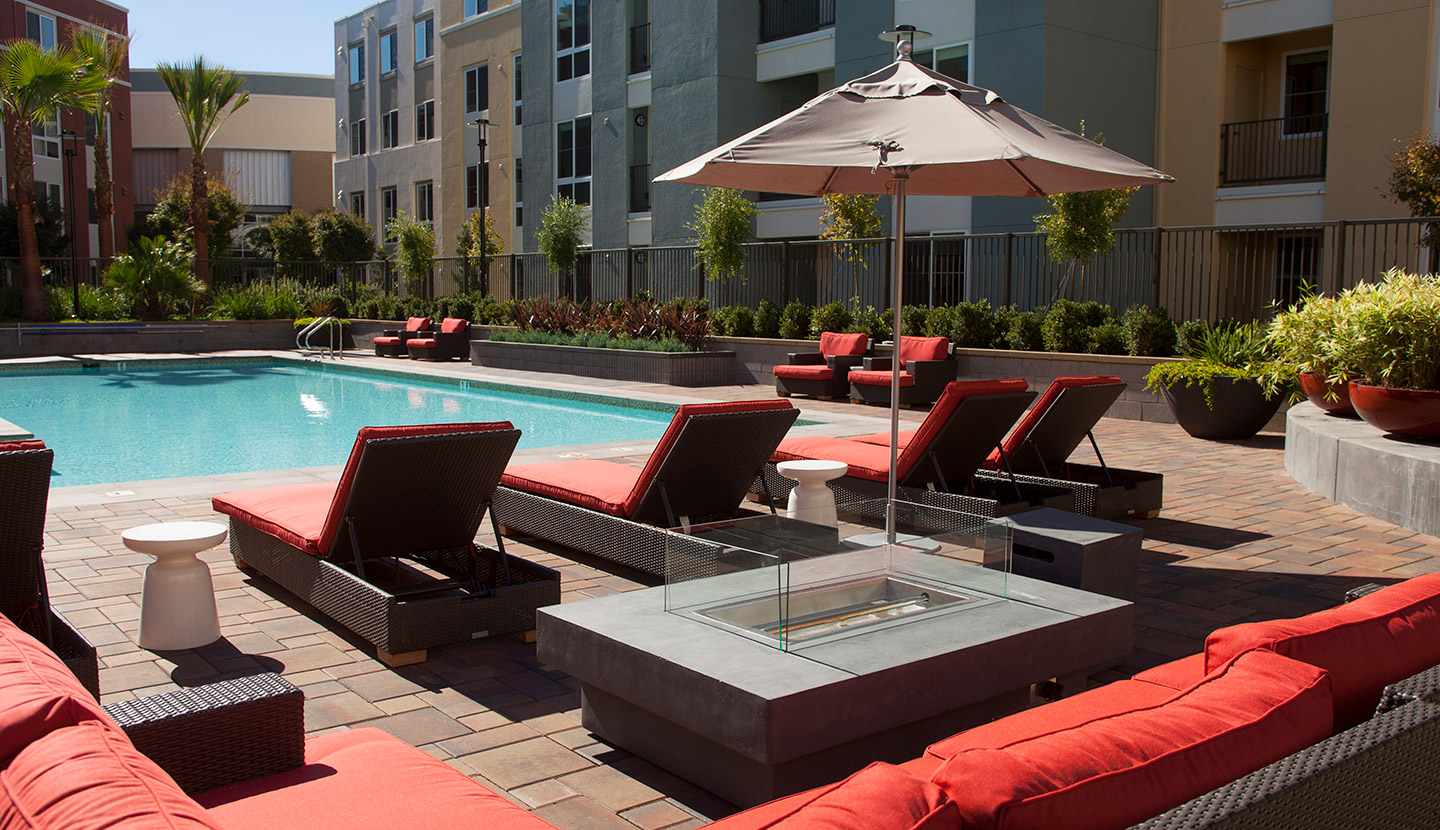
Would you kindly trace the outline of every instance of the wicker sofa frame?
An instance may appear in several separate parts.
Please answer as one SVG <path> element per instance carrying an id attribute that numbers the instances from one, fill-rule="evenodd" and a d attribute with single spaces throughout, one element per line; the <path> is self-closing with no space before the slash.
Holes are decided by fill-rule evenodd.
<path id="1" fill-rule="evenodd" d="M 735 517 L 745 494 L 769 456 L 799 415 L 799 410 L 787 408 L 688 415 L 672 446 L 660 463 L 634 511 L 627 516 L 619 516 L 503 485 L 496 489 L 493 511 L 506 532 L 527 534 L 659 577 L 665 575 L 667 528 Z"/>
<path id="2" fill-rule="evenodd" d="M 473 540 L 488 509 L 499 477 L 519 437 L 518 429 L 475 431 L 369 439 L 356 449 L 360 454 L 330 552 L 315 556 L 231 514 L 230 547 L 240 567 L 253 568 L 375 646 L 380 659 L 393 667 L 424 661 L 430 648 L 483 636 L 533 630 L 535 608 L 560 601 L 560 575 L 556 571 L 506 554 L 496 526 L 498 549 L 477 546 Z"/>
<path id="3" fill-rule="evenodd" d="M 942 360 L 906 360 L 902 370 L 914 379 L 913 386 L 900 386 L 898 403 L 902 406 L 927 406 L 933 404 L 943 392 L 947 384 L 956 380 L 958 372 L 958 360 L 952 355 Z M 888 381 L 882 384 L 862 383 L 851 381 L 849 387 L 851 401 L 857 403 L 889 405 L 891 396 L 891 386 Z M 889 371 L 893 365 L 893 357 L 888 356 L 866 357 L 861 368 L 866 371 Z"/>
<path id="4" fill-rule="evenodd" d="M 452 322 L 447 317 L 439 330 L 420 332 L 406 341 L 405 347 L 410 359 L 433 361 L 445 361 L 453 359 L 468 360 L 470 353 L 471 331 L 467 321 L 458 320 L 459 325 L 458 330 L 450 331 L 445 330 L 445 325 Z"/>
<path id="5" fill-rule="evenodd" d="M 408 340 L 431 332 L 431 322 L 428 318 L 424 318 L 420 328 L 410 328 L 410 321 L 404 329 L 391 329 L 383 330 L 381 335 L 377 337 L 374 346 L 375 356 L 403 358 L 407 356 L 408 346 Z"/>

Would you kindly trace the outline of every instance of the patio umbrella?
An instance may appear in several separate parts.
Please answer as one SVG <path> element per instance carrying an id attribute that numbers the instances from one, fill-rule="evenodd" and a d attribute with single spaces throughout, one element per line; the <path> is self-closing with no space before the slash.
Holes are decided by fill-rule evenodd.
<path id="1" fill-rule="evenodd" d="M 897 41 L 899 59 L 884 68 L 818 96 L 796 110 L 655 178 L 657 182 L 671 181 L 750 190 L 815 195 L 830 193 L 894 194 L 893 335 L 897 359 L 892 364 L 888 538 L 893 542 L 898 438 L 899 358 L 906 191 L 919 195 L 982 196 L 1039 196 L 1173 181 L 1171 177 L 1005 102 L 996 92 L 966 84 L 914 63 L 910 58 L 914 38 L 928 34 L 901 25 L 881 38 Z"/>

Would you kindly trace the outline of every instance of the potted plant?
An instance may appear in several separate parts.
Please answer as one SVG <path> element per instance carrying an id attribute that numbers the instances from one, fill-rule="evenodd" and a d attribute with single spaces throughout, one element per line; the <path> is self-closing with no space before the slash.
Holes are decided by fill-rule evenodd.
<path id="1" fill-rule="evenodd" d="M 1440 438 L 1440 276 L 1411 274 L 1395 269 L 1387 272 L 1380 283 L 1363 283 L 1341 294 L 1333 347 L 1336 371 L 1350 380 L 1350 393 L 1355 409 L 1366 422 L 1391 434 L 1420 438 Z"/>
<path id="2" fill-rule="evenodd" d="M 1194 437 L 1220 440 L 1249 438 L 1262 429 L 1278 409 L 1285 395 L 1294 389 L 1294 370 L 1284 363 L 1274 359 L 1262 328 L 1257 323 L 1240 325 L 1229 324 L 1209 328 L 1200 336 L 1186 360 L 1162 362 L 1153 367 L 1146 377 L 1146 390 L 1159 392 L 1169 405 L 1181 427 Z"/>
<path id="3" fill-rule="evenodd" d="M 1357 417 L 1349 396 L 1347 379 L 1339 372 L 1335 360 L 1336 345 L 1334 340 L 1343 304 L 1339 298 L 1313 295 L 1276 316 L 1269 325 L 1267 336 L 1278 358 L 1293 367 L 1297 372 L 1301 391 L 1310 402 L 1322 410 L 1336 416 Z"/>

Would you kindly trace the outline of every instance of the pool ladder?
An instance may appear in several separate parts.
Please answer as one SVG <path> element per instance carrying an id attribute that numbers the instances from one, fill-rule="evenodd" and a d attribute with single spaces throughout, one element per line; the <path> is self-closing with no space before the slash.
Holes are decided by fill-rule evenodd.
<path id="1" fill-rule="evenodd" d="M 326 357 L 343 359 L 343 330 L 340 320 L 333 316 L 326 316 L 312 322 L 297 334 L 296 343 L 297 347 L 307 352 L 314 352 L 319 359 Z M 310 342 L 311 337 L 322 328 L 326 330 L 328 336 L 328 343 L 317 346 Z M 337 341 L 340 345 L 336 348 Z"/>

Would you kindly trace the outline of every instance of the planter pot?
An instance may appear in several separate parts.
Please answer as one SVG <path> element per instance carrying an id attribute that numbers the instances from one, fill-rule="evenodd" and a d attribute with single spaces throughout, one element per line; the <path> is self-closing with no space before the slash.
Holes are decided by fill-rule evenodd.
<path id="1" fill-rule="evenodd" d="M 1400 389 L 1352 383 L 1350 387 L 1350 397 L 1356 411 L 1365 422 L 1390 434 L 1415 438 L 1440 439 L 1440 391 Z"/>
<path id="2" fill-rule="evenodd" d="M 1333 415 L 1347 417 L 1358 417 L 1350 398 L 1348 384 L 1339 383 L 1335 384 L 1328 383 L 1322 375 L 1311 373 L 1300 373 L 1299 378 L 1302 391 L 1310 402 L 1322 410 Z M 1333 399 L 1329 394 L 1334 391 Z"/>
<path id="3" fill-rule="evenodd" d="M 1278 394 L 1267 401 L 1258 382 L 1248 378 L 1215 378 L 1214 408 L 1208 407 L 1201 387 L 1179 385 L 1161 391 L 1181 427 L 1193 437 L 1216 440 L 1252 438 L 1275 415 L 1284 397 Z"/>

